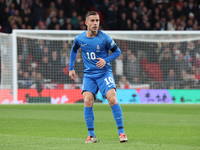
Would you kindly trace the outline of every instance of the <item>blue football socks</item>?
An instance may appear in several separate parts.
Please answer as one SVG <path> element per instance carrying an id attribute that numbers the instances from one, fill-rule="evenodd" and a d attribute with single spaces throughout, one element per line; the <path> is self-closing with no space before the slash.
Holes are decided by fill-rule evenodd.
<path id="1" fill-rule="evenodd" d="M 95 137 L 94 128 L 94 116 L 93 107 L 84 107 L 84 114 L 85 120 L 88 130 L 88 136 L 92 135 L 90 136 Z"/>
<path id="2" fill-rule="evenodd" d="M 121 107 L 120 106 L 118 102 L 116 105 L 111 106 L 114 118 L 118 128 L 118 133 L 120 136 L 120 133 L 124 133 L 125 134 L 123 126 L 123 119 Z"/>

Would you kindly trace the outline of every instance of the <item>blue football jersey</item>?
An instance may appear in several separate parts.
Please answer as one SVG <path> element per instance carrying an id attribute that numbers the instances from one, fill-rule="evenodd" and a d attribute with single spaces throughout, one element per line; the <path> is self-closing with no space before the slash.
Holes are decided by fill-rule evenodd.
<path id="1" fill-rule="evenodd" d="M 76 36 L 74 40 L 74 43 L 72 47 L 72 50 L 76 52 L 80 47 L 82 51 L 82 55 L 85 69 L 84 71 L 84 75 L 91 75 L 104 73 L 110 71 L 108 72 L 112 72 L 112 68 L 110 64 L 111 63 L 106 63 L 106 65 L 101 69 L 95 66 L 98 61 L 96 58 L 100 58 L 104 59 L 108 57 L 109 55 L 109 50 L 111 50 L 116 44 L 112 38 L 108 35 L 99 30 L 97 36 L 91 38 L 86 36 L 86 31 L 81 34 Z M 73 66 L 70 66 L 70 67 L 71 68 Z M 74 64 L 70 64 L 72 65 Z"/>

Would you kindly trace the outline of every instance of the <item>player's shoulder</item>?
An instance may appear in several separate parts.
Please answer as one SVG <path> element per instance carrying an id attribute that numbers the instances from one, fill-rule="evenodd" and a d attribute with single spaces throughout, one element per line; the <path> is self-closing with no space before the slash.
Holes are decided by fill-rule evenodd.
<path id="1" fill-rule="evenodd" d="M 80 40 L 86 36 L 86 32 L 88 31 L 85 31 L 75 37 L 76 40 Z"/>
<path id="2" fill-rule="evenodd" d="M 98 30 L 98 36 L 97 37 L 103 41 L 107 41 L 107 40 L 110 36 L 104 32 L 100 30 Z"/>
<path id="3" fill-rule="evenodd" d="M 83 40 L 86 35 L 86 32 L 88 31 L 85 31 L 75 37 L 74 40 L 75 43 L 79 45 L 80 45 L 81 41 Z"/>
<path id="4" fill-rule="evenodd" d="M 100 30 L 98 30 L 98 36 L 108 37 L 107 36 L 109 35 L 104 32 Z"/>

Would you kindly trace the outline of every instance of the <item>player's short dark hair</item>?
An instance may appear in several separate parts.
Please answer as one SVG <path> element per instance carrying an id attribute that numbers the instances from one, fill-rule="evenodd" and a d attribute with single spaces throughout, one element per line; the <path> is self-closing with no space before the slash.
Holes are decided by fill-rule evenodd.
<path id="1" fill-rule="evenodd" d="M 85 16 L 85 18 L 86 20 L 88 16 L 89 17 L 91 15 L 100 15 L 95 11 L 88 11 Z"/>

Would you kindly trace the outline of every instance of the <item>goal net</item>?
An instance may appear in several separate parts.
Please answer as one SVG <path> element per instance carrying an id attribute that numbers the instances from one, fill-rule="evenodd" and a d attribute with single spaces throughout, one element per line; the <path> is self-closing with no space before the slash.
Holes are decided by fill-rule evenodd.
<path id="1" fill-rule="evenodd" d="M 81 54 L 81 48 L 78 53 L 74 68 L 77 74 L 77 79 L 75 82 L 70 79 L 68 75 L 69 69 L 68 70 L 70 52 L 73 42 L 75 36 L 83 32 L 84 31 L 71 31 L 19 30 L 14 30 L 13 35 L 13 50 L 12 47 L 12 39 L 11 35 L 2 35 L 0 40 L 1 44 L 1 89 L 6 89 L 11 92 L 13 86 L 17 88 L 14 91 L 14 97 L 17 96 L 21 103 L 35 101 L 40 102 L 65 103 L 83 102 L 81 93 L 82 81 L 84 66 Z M 136 31 L 104 31 L 112 37 L 122 52 L 121 56 L 112 62 L 111 63 L 116 84 L 117 89 L 199 89 L 200 83 L 200 32 L 174 32 Z M 12 55 L 16 60 L 16 64 L 12 62 Z M 14 74 L 12 67 L 17 67 Z M 16 76 L 16 82 L 15 79 L 12 75 Z M 13 51 L 15 54 L 11 55 Z"/>

